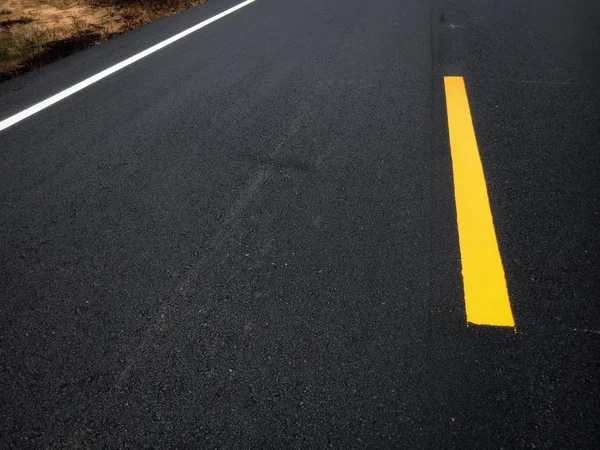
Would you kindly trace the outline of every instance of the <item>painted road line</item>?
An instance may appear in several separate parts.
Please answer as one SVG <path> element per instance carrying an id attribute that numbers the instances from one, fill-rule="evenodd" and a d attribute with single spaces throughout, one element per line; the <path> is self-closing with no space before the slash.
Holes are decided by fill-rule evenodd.
<path id="1" fill-rule="evenodd" d="M 456 206 L 467 322 L 480 325 L 486 325 L 515 327 L 507 288 L 506 280 L 495 232 L 485 179 L 474 130 L 464 81 L 462 77 L 444 77 L 454 181 Z"/>
<path id="2" fill-rule="evenodd" d="M 200 29 L 252 3 L 257 0 L 248 0 L 235 6 L 193 26 L 145 50 L 130 57 L 125 60 L 102 71 L 28 108 L 21 112 L 1 121 L 0 122 L 0 131 L 1 131 L 35 114 L 91 85 L 128 66 L 152 54 Z"/>

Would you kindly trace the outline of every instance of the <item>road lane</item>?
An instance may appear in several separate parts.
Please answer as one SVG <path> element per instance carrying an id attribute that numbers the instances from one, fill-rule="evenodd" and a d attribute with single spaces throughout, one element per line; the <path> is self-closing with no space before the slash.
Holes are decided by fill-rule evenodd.
<path id="1" fill-rule="evenodd" d="M 301 447 L 370 448 L 561 447 L 585 448 L 597 442 L 597 335 L 572 329 L 598 330 L 595 302 L 586 293 L 594 282 L 594 155 L 576 150 L 593 146 L 597 133 L 593 85 L 573 84 L 571 96 L 556 97 L 566 110 L 540 102 L 524 103 L 525 93 L 548 86 L 511 86 L 511 95 L 490 79 L 515 79 L 540 70 L 555 54 L 559 69 L 575 54 L 559 44 L 563 33 L 588 56 L 596 54 L 590 32 L 573 32 L 589 4 L 580 0 L 569 27 L 553 28 L 554 49 L 540 44 L 530 30 L 544 30 L 549 16 L 540 7 L 457 1 L 257 1 L 250 6 L 103 80 L 0 134 L 2 304 L 1 439 L 4 447 L 153 447 L 260 448 Z M 473 89 L 469 94 L 496 225 L 520 331 L 466 326 L 443 83 L 445 75 L 463 75 Z M 154 43 L 233 5 L 216 1 L 137 31 L 140 43 L 127 35 L 72 58 L 74 67 L 110 65 Z M 0 87 L 10 110 L 81 79 L 67 60 Z M 563 216 L 542 193 L 548 185 L 546 159 L 569 169 L 550 180 L 569 212 Z M 534 172 L 501 145 L 507 136 L 525 141 Z M 564 226 L 590 256 L 557 247 L 553 240 Z M 560 118 L 570 129 L 567 152 L 533 144 L 540 139 L 564 139 Z M 535 219 L 539 214 L 556 225 L 540 230 Z M 594 72 L 583 62 L 573 73 L 580 77 Z M 554 0 L 550 9 L 562 11 L 567 3 Z M 520 59 L 503 58 L 516 46 Z M 566 261 L 557 275 L 551 264 Z M 529 38 L 527 46 L 516 39 L 521 33 Z M 570 286 L 575 294 L 562 302 Z M 578 124 L 565 116 L 579 114 Z M 562 310 L 562 321 L 551 319 Z"/>
<path id="2" fill-rule="evenodd" d="M 452 344 L 441 343 L 439 372 L 451 374 L 436 387 L 440 403 L 449 405 L 446 411 L 456 420 L 450 425 L 440 420 L 441 436 L 451 435 L 454 446 L 477 439 L 481 446 L 595 448 L 599 438 L 596 412 L 600 407 L 598 387 L 598 336 L 579 329 L 577 324 L 585 324 L 588 330 L 598 330 L 600 319 L 596 290 L 599 283 L 598 219 L 599 184 L 595 173 L 598 163 L 593 142 L 598 142 L 598 72 L 595 68 L 600 46 L 593 19 L 598 14 L 598 2 L 557 0 L 546 2 L 506 2 L 440 1 L 437 12 L 440 36 L 437 41 L 441 75 L 462 75 L 468 84 L 470 103 L 511 300 L 518 327 L 517 335 L 509 336 L 497 330 L 471 328 L 461 335 L 450 330 L 446 333 L 440 320 L 441 341 L 454 340 Z"/>
<path id="3" fill-rule="evenodd" d="M 426 372 L 424 355 L 415 342 L 425 342 L 432 255 L 426 251 L 438 212 L 430 192 L 451 192 L 430 188 L 432 164 L 447 164 L 447 154 L 440 152 L 436 163 L 428 137 L 431 58 L 429 5 L 412 2 L 404 6 L 386 0 L 374 7 L 360 2 L 259 2 L 115 74 L 2 133 L 4 202 L 19 206 L 4 215 L 5 311 L 13 321 L 4 333 L 8 369 L 4 383 L 15 390 L 5 397 L 3 416 L 13 424 L 5 438 L 10 445 L 43 429 L 35 445 L 73 446 L 171 444 L 195 441 L 211 446 L 288 445 L 305 438 L 308 445 L 350 446 L 359 439 L 376 446 L 381 439 L 420 441 L 414 426 L 423 403 L 418 374 Z M 43 387 L 37 390 L 31 376 L 38 377 Z M 17 395 L 22 389 L 32 392 L 28 398 Z"/>

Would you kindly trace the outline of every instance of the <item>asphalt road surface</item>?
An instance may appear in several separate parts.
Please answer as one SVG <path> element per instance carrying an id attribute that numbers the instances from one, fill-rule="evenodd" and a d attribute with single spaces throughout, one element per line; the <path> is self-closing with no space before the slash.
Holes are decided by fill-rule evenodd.
<path id="1" fill-rule="evenodd" d="M 600 448 L 600 26 L 600 1 L 585 0 L 257 0 L 0 132 L 0 448 L 478 448 Z M 467 324 L 444 76 L 464 77 L 516 328 Z M 207 4 L 155 23 L 0 86 L 0 121 L 239 3 L 235 0 L 212 0 Z"/>

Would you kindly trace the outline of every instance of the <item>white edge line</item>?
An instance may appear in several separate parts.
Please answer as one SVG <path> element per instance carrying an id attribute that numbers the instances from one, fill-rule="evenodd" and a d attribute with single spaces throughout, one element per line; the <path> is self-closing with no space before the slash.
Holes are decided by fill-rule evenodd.
<path id="1" fill-rule="evenodd" d="M 0 131 L 4 130 L 17 123 L 35 114 L 89 86 L 118 71 L 146 57 L 200 29 L 223 17 L 228 15 L 257 0 L 247 0 L 241 3 L 171 37 L 104 70 L 40 102 L 0 122 Z"/>

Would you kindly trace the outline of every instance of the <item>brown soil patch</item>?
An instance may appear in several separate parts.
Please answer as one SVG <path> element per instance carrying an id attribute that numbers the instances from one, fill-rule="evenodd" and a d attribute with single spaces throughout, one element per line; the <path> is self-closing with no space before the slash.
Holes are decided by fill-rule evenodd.
<path id="1" fill-rule="evenodd" d="M 113 36 L 136 28 L 157 19 L 183 10 L 207 0 L 4 0 L 0 9 L 0 81 L 7 79 L 31 70 L 107 39 Z"/>

